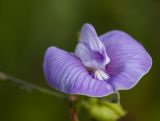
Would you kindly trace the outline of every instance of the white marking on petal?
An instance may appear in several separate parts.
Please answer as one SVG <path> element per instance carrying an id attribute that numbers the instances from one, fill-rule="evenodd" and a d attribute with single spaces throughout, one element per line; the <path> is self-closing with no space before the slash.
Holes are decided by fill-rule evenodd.
<path id="1" fill-rule="evenodd" d="M 95 78 L 99 79 L 100 80 L 105 80 L 109 79 L 109 75 L 105 72 L 102 70 L 96 70 L 94 73 Z"/>

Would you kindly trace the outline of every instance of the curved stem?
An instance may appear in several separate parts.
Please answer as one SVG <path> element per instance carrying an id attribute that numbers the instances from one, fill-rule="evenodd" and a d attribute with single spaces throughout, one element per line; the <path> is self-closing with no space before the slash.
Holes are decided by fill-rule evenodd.
<path id="1" fill-rule="evenodd" d="M 120 104 L 120 95 L 118 91 L 116 91 L 113 95 L 111 101 L 112 102 L 114 102 Z"/>
<path id="2" fill-rule="evenodd" d="M 20 79 L 14 77 L 4 73 L 0 72 L 0 80 L 6 81 L 10 81 L 17 84 L 22 86 L 23 87 L 28 90 L 33 90 L 47 94 L 61 98 L 65 98 L 66 96 L 63 94 L 59 93 L 55 91 L 50 90 L 36 85 Z"/>

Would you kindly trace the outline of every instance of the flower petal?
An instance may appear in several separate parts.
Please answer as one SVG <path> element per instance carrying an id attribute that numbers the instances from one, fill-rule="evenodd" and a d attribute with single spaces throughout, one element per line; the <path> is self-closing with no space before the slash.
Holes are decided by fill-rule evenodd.
<path id="1" fill-rule="evenodd" d="M 130 36 L 127 34 L 121 31 L 110 31 L 112 32 L 104 33 L 106 34 L 100 36 L 100 39 L 104 44 L 106 48 L 106 51 L 110 59 L 110 63 L 107 65 L 106 69 L 110 74 L 110 78 L 108 81 L 115 89 L 116 90 L 122 90 L 131 88 L 136 85 L 139 80 L 150 70 L 152 64 L 152 60 L 150 56 L 141 44 L 139 43 Z"/>
<path id="2" fill-rule="evenodd" d="M 44 62 L 43 64 L 43 68 L 45 75 L 47 81 L 48 79 L 48 83 L 54 88 L 62 92 L 69 94 L 78 94 L 92 96 L 100 97 L 103 96 L 108 95 L 114 92 L 113 88 L 110 85 L 110 84 L 104 81 L 97 80 L 91 77 L 88 72 L 82 64 L 79 59 L 72 54 L 69 53 L 55 47 L 51 47 L 49 48 L 48 48 L 45 54 Z"/>
<path id="3" fill-rule="evenodd" d="M 108 63 L 109 63 L 110 60 L 107 55 L 105 51 L 105 48 L 103 44 L 99 39 L 97 35 L 95 30 L 92 25 L 88 24 L 84 24 L 81 30 L 80 35 L 80 39 L 78 44 L 75 50 L 75 52 L 76 56 L 80 58 L 83 64 L 88 67 L 98 69 L 104 69 L 105 65 Z"/>

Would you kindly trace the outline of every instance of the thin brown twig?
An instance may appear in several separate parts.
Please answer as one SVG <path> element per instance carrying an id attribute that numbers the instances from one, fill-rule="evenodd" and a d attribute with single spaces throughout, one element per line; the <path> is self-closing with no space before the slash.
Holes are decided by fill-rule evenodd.
<path id="1" fill-rule="evenodd" d="M 73 108 L 70 107 L 69 109 L 70 117 L 71 121 L 78 121 L 77 113 L 75 109 L 76 108 L 71 107 Z"/>
<path id="2" fill-rule="evenodd" d="M 68 99 L 69 99 L 70 106 L 69 109 L 69 113 L 71 121 L 80 121 L 78 120 L 77 111 L 74 105 L 75 101 L 77 101 L 77 96 L 73 95 L 70 95 Z"/>

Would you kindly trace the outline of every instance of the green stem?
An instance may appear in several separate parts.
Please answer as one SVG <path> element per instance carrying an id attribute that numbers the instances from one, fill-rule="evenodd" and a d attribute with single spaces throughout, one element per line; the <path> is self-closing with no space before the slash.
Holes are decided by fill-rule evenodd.
<path id="1" fill-rule="evenodd" d="M 28 90 L 29 88 L 29 90 L 33 90 L 47 94 L 58 97 L 59 98 L 65 98 L 67 97 L 63 94 L 59 93 L 55 91 L 50 90 L 36 85 L 20 79 L 14 77 L 4 73 L 0 72 L 0 80 L 6 81 L 10 81 L 17 84 L 22 86 L 23 87 Z"/>
<path id="2" fill-rule="evenodd" d="M 111 101 L 112 102 L 114 102 L 120 104 L 120 95 L 118 91 L 116 91 L 113 95 Z"/>

